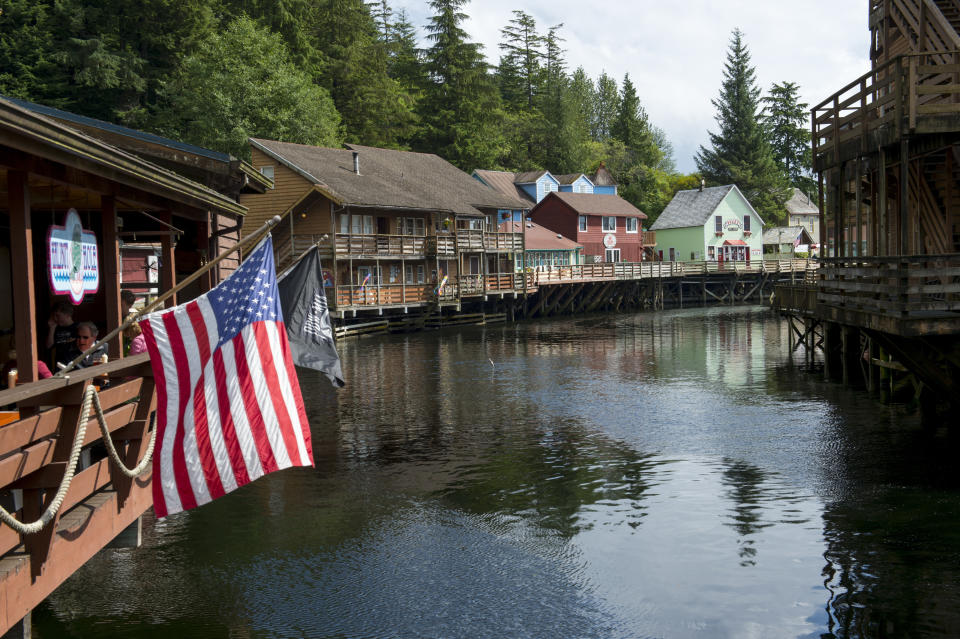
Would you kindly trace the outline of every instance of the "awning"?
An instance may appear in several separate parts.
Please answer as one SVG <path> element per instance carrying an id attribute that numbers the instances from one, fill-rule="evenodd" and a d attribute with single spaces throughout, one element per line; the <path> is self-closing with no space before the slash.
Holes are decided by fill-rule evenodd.
<path id="1" fill-rule="evenodd" d="M 741 240 L 725 240 L 722 245 L 743 246 L 748 246 L 748 245 L 745 241 Z"/>

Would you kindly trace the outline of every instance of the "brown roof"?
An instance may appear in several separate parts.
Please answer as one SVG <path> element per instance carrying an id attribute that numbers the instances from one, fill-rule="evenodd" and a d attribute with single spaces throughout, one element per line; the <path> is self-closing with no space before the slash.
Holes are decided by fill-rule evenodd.
<path id="1" fill-rule="evenodd" d="M 595 186 L 616 186 L 617 183 L 609 171 L 602 162 L 601 162 L 595 174 L 591 178 L 591 180 Z"/>
<path id="2" fill-rule="evenodd" d="M 517 197 L 511 197 L 486 186 L 436 155 L 384 149 L 349 144 L 346 149 L 328 148 L 251 138 L 251 144 L 285 164 L 315 184 L 339 203 L 357 206 L 390 207 L 444 211 L 467 215 L 479 215 L 481 208 L 523 209 L 529 206 Z M 353 172 L 353 151 L 359 152 L 359 175 Z"/>
<path id="3" fill-rule="evenodd" d="M 537 171 L 532 171 L 517 173 L 514 176 L 516 184 L 527 184 L 535 182 L 548 171 L 543 170 L 539 170 Z"/>
<path id="4" fill-rule="evenodd" d="M 618 195 L 604 194 L 591 194 L 564 192 L 550 192 L 535 208 L 543 206 L 553 198 L 560 200 L 576 211 L 579 215 L 596 215 L 622 217 L 636 217 L 644 220 L 648 216 Z"/>
<path id="5" fill-rule="evenodd" d="M 806 194 L 798 188 L 794 188 L 791 198 L 784 204 L 789 214 L 804 215 L 819 214 L 819 210 L 816 203 Z"/>
<path id="6" fill-rule="evenodd" d="M 525 250 L 574 250 L 582 248 L 581 245 L 557 233 L 531 221 L 524 223 L 514 221 L 501 223 L 498 228 L 499 232 L 514 233 L 524 232 L 525 236 Z"/>
<path id="7" fill-rule="evenodd" d="M 552 176 L 560 183 L 558 184 L 566 185 L 571 184 L 579 178 L 585 175 L 582 173 L 575 173 L 571 174 L 556 175 Z"/>
<path id="8" fill-rule="evenodd" d="M 525 208 L 530 208 L 535 202 L 534 198 L 516 184 L 515 179 L 516 173 L 504 171 L 500 171 L 476 169 L 473 173 L 482 180 L 484 184 L 508 196 L 517 196 L 526 203 Z"/>

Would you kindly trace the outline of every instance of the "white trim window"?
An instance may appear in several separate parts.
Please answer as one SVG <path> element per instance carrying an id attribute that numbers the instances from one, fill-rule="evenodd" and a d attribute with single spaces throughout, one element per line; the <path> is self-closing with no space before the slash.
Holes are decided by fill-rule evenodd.
<path id="1" fill-rule="evenodd" d="M 425 236 L 425 218 L 404 218 L 400 217 L 397 222 L 397 235 L 420 236 Z"/>
<path id="2" fill-rule="evenodd" d="M 355 235 L 374 235 L 373 215 L 352 215 L 352 227 L 351 232 Z"/>
<path id="3" fill-rule="evenodd" d="M 751 232 L 751 217 L 749 214 L 745 214 L 743 220 L 743 232 Z"/>
<path id="4" fill-rule="evenodd" d="M 405 284 L 421 284 L 425 283 L 425 268 L 423 264 L 415 265 L 407 264 L 409 265 L 405 265 Z"/>
<path id="5" fill-rule="evenodd" d="M 625 219 L 626 233 L 638 233 L 638 218 L 633 217 L 629 217 Z"/>
<path id="6" fill-rule="evenodd" d="M 615 248 L 613 249 L 605 249 L 605 261 L 609 263 L 616 263 L 620 262 L 620 249 Z"/>
<path id="7" fill-rule="evenodd" d="M 586 215 L 578 215 L 579 231 L 582 232 L 586 232 L 588 229 L 588 221 Z"/>
<path id="8" fill-rule="evenodd" d="M 602 216 L 602 228 L 603 232 L 607 232 L 616 233 L 616 216 Z"/>

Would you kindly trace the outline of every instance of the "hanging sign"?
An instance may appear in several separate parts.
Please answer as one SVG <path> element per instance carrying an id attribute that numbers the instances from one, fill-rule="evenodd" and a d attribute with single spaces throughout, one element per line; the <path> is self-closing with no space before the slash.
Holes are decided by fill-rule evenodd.
<path id="1" fill-rule="evenodd" d="M 94 293 L 98 291 L 99 285 L 98 248 L 95 233 L 83 229 L 80 218 L 76 210 L 71 208 L 68 212 L 63 226 L 51 226 L 48 235 L 48 265 L 51 288 L 55 294 L 68 294 L 73 304 L 79 304 L 86 293 Z"/>
<path id="2" fill-rule="evenodd" d="M 617 243 L 617 237 L 613 234 L 609 233 L 604 236 L 603 243 L 606 248 L 611 248 L 615 247 Z"/>

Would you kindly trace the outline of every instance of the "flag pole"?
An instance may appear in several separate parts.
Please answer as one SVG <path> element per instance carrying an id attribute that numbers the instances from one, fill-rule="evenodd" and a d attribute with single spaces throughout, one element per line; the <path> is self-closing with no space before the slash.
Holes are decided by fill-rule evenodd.
<path id="1" fill-rule="evenodd" d="M 145 314 L 154 310 L 178 292 L 209 271 L 225 258 L 261 239 L 264 234 L 268 232 L 281 221 L 281 217 L 277 214 L 251 234 L 244 238 L 193 273 L 182 281 L 147 305 L 138 313 L 130 313 L 118 327 L 99 340 L 56 373 L 53 377 L 64 377 L 85 357 L 104 343 L 109 341 Z"/>

